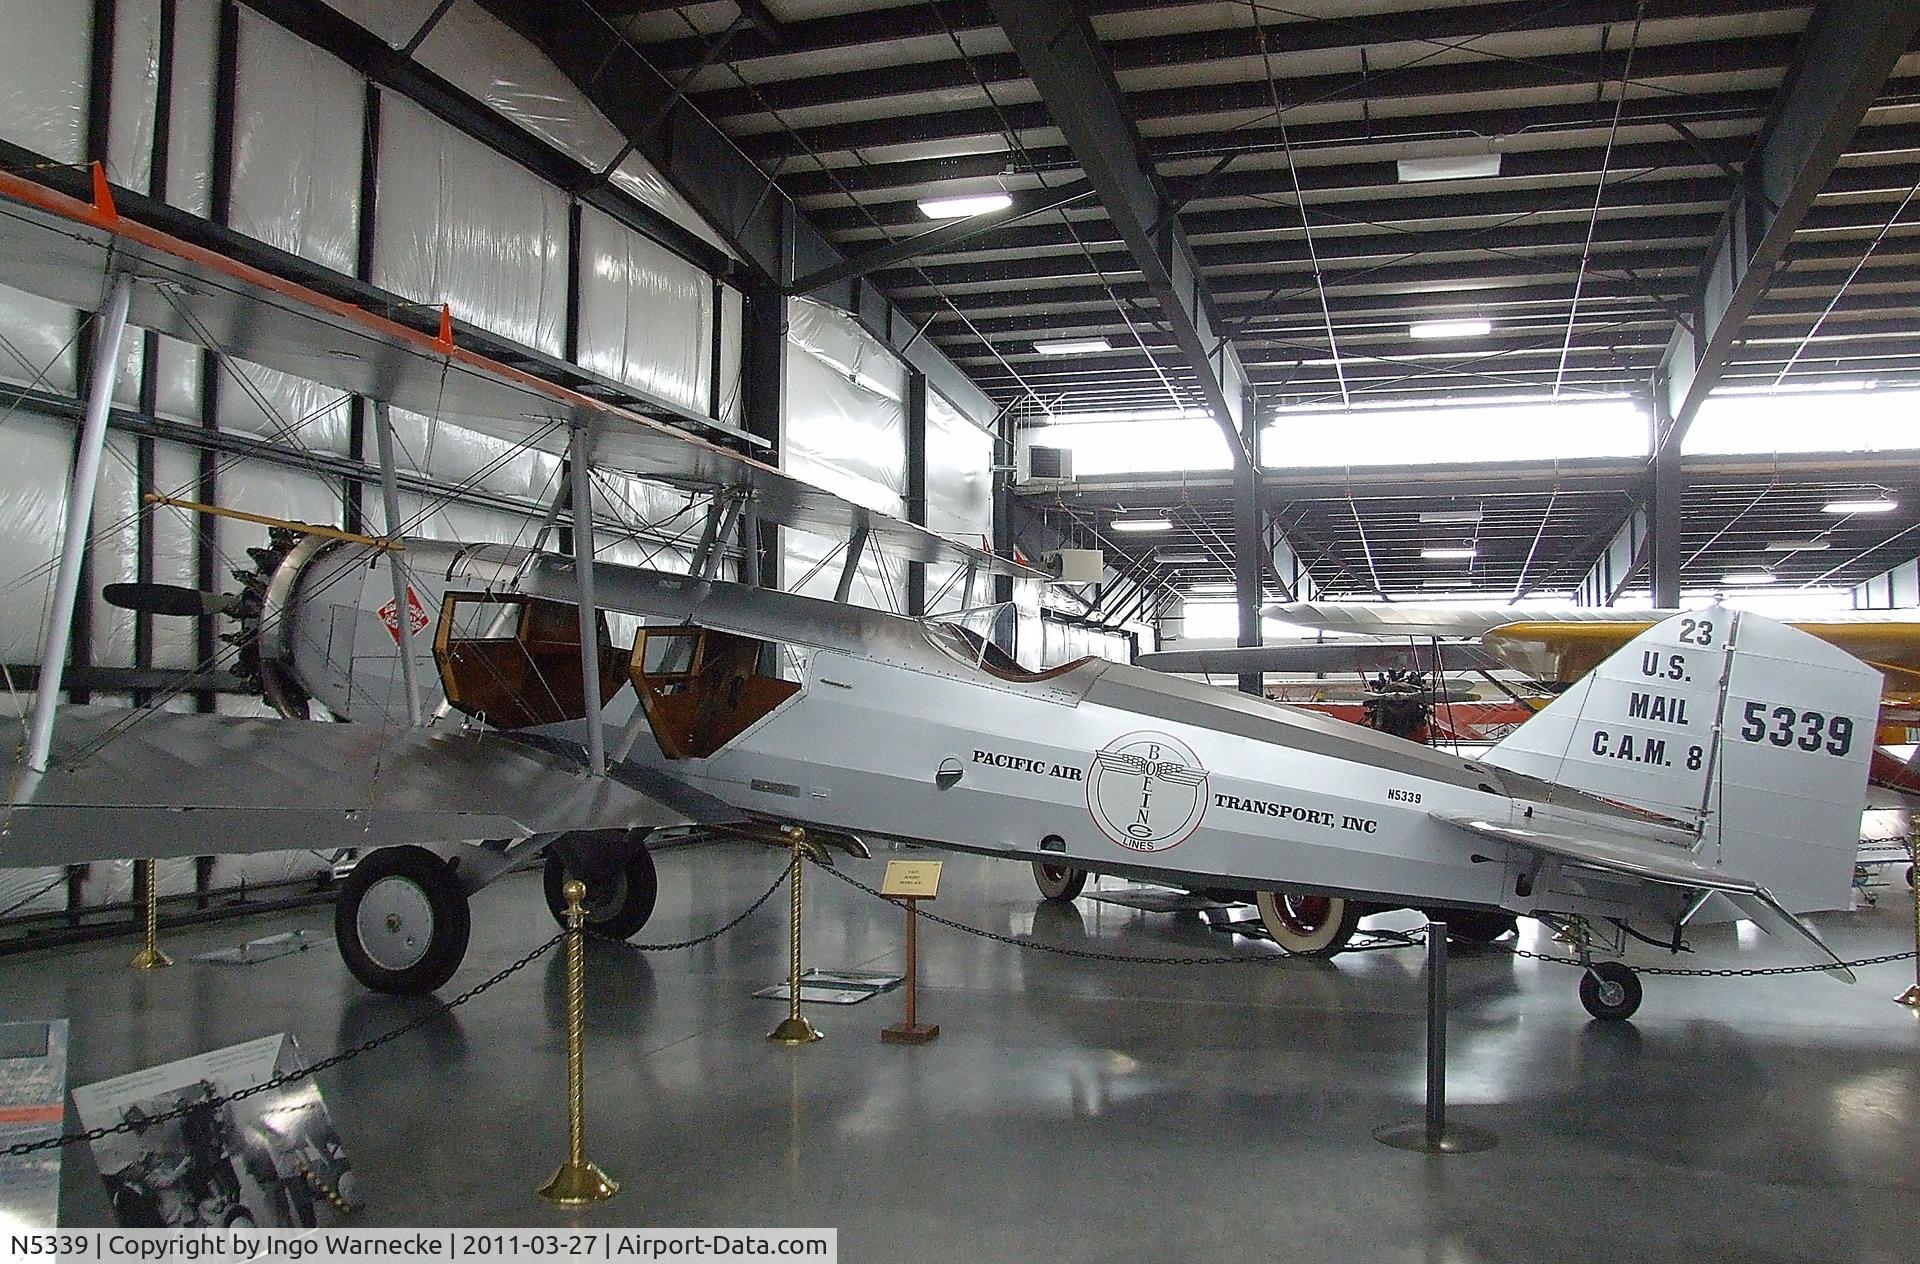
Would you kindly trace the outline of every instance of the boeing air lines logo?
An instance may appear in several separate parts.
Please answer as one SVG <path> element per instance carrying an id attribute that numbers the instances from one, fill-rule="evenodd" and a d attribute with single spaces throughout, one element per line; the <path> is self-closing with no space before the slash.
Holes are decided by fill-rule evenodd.
<path id="1" fill-rule="evenodd" d="M 1154 732 L 1136 732 L 1118 738 L 1096 753 L 1086 778 L 1088 807 L 1097 825 L 1112 841 L 1136 851 L 1153 852 L 1168 849 L 1185 840 L 1197 829 L 1208 805 L 1208 774 L 1193 751 L 1177 738 Z"/>

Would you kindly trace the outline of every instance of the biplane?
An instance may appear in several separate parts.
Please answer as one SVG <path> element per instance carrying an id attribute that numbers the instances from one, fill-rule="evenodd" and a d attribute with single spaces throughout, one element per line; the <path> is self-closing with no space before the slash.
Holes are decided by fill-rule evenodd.
<path id="1" fill-rule="evenodd" d="M 1090 871 L 1256 894 L 1299 954 L 1337 952 L 1367 908 L 1385 904 L 1542 918 L 1567 931 L 1584 965 L 1580 999 L 1596 1017 L 1625 1018 L 1640 1004 L 1639 979 L 1616 956 L 1630 933 L 1678 946 L 1687 926 L 1742 916 L 1794 937 L 1847 977 L 1802 915 L 1845 905 L 1879 674 L 1814 636 L 1718 607 L 1652 625 L 1481 758 L 1465 758 L 1127 665 L 1090 659 L 1029 671 L 964 621 L 918 620 L 720 579 L 716 541 L 739 506 L 812 531 L 845 533 L 842 599 L 865 544 L 884 539 L 904 556 L 1019 574 L 1017 565 L 857 506 L 735 452 L 462 348 L 448 327 L 426 334 L 131 224 L 105 206 L 0 179 L 0 246 L 48 296 L 244 349 L 249 358 L 389 403 L 456 401 L 462 423 L 569 454 L 574 469 L 572 552 L 280 525 L 238 595 L 134 585 L 114 597 L 155 613 L 228 612 L 242 669 L 283 719 L 56 705 L 66 619 L 54 617 L 26 749 L 0 827 L 0 856 L 17 865 L 300 847 L 365 849 L 337 897 L 334 931 L 349 969 L 370 988 L 403 993 L 437 989 L 459 968 L 471 927 L 468 896 L 505 872 L 542 862 L 552 891 L 569 872 L 587 880 L 591 915 L 602 931 L 627 935 L 647 921 L 655 891 L 649 841 L 689 828 L 774 838 L 788 825 L 859 852 L 870 836 L 1027 861 L 1065 898 Z M 596 460 L 713 493 L 707 529 L 688 574 L 611 564 L 595 557 L 590 470 Z M 56 595 L 71 588 L 91 494 L 79 484 L 112 388 L 113 354 L 97 357 Z M 639 625 L 616 638 L 611 614 Z"/>

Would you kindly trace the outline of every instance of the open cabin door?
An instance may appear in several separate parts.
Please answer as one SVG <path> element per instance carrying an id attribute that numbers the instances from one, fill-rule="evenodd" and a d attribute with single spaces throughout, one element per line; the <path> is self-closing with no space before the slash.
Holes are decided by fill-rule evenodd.
<path id="1" fill-rule="evenodd" d="M 433 651 L 449 705 L 505 730 L 579 720 L 586 715 L 577 606 L 513 593 L 451 592 L 445 595 Z M 622 653 L 613 646 L 603 613 L 598 620 L 602 707 L 622 688 Z"/>
<path id="2" fill-rule="evenodd" d="M 636 637 L 628 669 L 656 741 L 667 758 L 707 758 L 799 691 L 799 684 L 762 673 L 760 666 L 768 643 L 747 637 L 691 626 L 642 628 Z"/>

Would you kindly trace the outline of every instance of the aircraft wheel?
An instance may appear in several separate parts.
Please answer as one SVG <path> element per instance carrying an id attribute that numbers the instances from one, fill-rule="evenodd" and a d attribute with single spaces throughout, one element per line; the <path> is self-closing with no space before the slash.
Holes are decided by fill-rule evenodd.
<path id="1" fill-rule="evenodd" d="M 1345 898 L 1299 894 L 1279 890 L 1257 892 L 1255 900 L 1263 926 L 1276 943 L 1293 955 L 1330 958 L 1347 946 L 1364 911 L 1360 905 Z"/>
<path id="2" fill-rule="evenodd" d="M 442 858 L 418 846 L 381 847 L 359 860 L 341 887 L 335 906 L 335 932 L 339 950 L 351 973 L 370 990 L 389 994 L 426 994 L 439 988 L 452 977 L 464 957 L 471 930 L 470 906 L 451 868 Z"/>
<path id="3" fill-rule="evenodd" d="M 585 930 L 605 938 L 625 940 L 647 925 L 655 906 L 658 892 L 657 872 L 650 851 L 643 845 L 635 848 L 623 867 L 598 883 L 588 882 Z M 564 926 L 566 905 L 562 887 L 570 874 L 559 855 L 549 853 L 543 871 L 543 886 L 546 902 L 557 922 Z"/>
<path id="4" fill-rule="evenodd" d="M 1073 900 L 1081 894 L 1088 879 L 1088 873 L 1084 870 L 1063 864 L 1034 862 L 1032 868 L 1038 891 L 1049 901 L 1064 902 Z"/>
<path id="5" fill-rule="evenodd" d="M 1480 946 L 1490 945 L 1508 934 L 1518 932 L 1517 916 L 1503 912 L 1455 909 L 1442 912 L 1432 919 L 1446 922 L 1450 938 L 1464 944 Z"/>
<path id="6" fill-rule="evenodd" d="M 1581 1003 L 1594 1018 L 1605 1020 L 1626 1020 L 1636 1012 L 1642 1000 L 1643 990 L 1637 975 L 1621 962 L 1596 963 L 1583 974 L 1579 986 Z"/>

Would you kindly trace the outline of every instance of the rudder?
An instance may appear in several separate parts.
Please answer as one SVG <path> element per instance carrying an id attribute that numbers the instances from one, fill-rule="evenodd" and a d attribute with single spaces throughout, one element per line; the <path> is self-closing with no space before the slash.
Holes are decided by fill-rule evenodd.
<path id="1" fill-rule="evenodd" d="M 1698 860 L 1765 885 L 1783 905 L 1796 912 L 1847 907 L 1881 687 L 1879 672 L 1807 633 L 1755 615 L 1715 606 L 1667 618 L 1635 638 L 1488 753 L 1487 763 L 1673 817 L 1699 830 Z"/>

